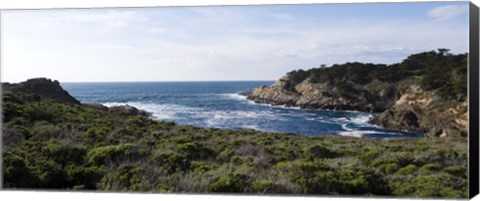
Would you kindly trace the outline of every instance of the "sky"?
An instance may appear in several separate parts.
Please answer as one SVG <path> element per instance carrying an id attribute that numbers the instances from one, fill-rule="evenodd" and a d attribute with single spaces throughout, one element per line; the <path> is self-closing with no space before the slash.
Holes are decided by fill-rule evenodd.
<path id="1" fill-rule="evenodd" d="M 348 62 L 383 63 L 387 64 L 398 63 L 411 54 L 447 47 L 453 53 L 468 53 L 468 2 L 423 2 L 415 3 L 322 4 L 306 5 L 184 7 L 81 9 L 15 10 L 1 12 L 1 82 L 17 82 L 36 77 L 45 77 L 65 82 L 173 81 L 276 80 L 290 71 Z"/>

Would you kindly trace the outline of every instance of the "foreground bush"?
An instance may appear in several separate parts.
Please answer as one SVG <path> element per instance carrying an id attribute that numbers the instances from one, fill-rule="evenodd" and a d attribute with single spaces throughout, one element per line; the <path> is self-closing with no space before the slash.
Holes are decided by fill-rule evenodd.
<path id="1" fill-rule="evenodd" d="M 191 192 L 256 193 L 275 194 L 279 193 L 300 194 L 369 195 L 461 198 L 467 196 L 467 139 L 369 139 L 342 137 L 312 137 L 261 132 L 250 130 L 224 130 L 177 125 L 171 122 L 155 122 L 143 116 L 133 116 L 77 104 L 65 103 L 21 93 L 7 92 L 3 100 L 3 152 L 4 188 L 26 189 L 85 189 L 109 191 L 162 192 Z"/>

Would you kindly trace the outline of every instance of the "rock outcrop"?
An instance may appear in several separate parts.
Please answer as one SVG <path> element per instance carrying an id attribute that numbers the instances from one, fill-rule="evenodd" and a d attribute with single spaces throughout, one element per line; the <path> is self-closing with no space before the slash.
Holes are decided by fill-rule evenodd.
<path id="1" fill-rule="evenodd" d="M 293 106 L 308 109 L 353 110 L 357 111 L 381 113 L 369 122 L 393 130 L 407 131 L 423 133 L 431 137 L 442 137 L 467 136 L 467 105 L 466 101 L 467 89 L 466 79 L 467 75 L 467 54 L 452 55 L 442 51 L 437 52 L 431 51 L 410 56 L 401 63 L 392 65 L 353 63 L 348 63 L 340 65 L 336 64 L 330 67 L 314 68 L 306 71 L 302 70 L 293 71 L 278 80 L 270 86 L 261 86 L 242 93 L 249 99 L 257 103 L 276 105 Z"/>
<path id="2" fill-rule="evenodd" d="M 128 115 L 136 115 L 145 116 L 149 116 L 152 114 L 150 113 L 136 108 L 127 104 L 128 105 L 114 106 L 107 108 L 112 111 L 124 113 Z"/>
<path id="3" fill-rule="evenodd" d="M 11 84 L 12 83 L 2 83 L 2 90 L 17 93 L 17 92 L 36 95 L 45 98 L 52 99 L 57 101 L 69 103 L 76 104 L 101 110 L 106 111 L 111 111 L 131 115 L 150 116 L 151 113 L 141 110 L 129 105 L 125 105 L 117 106 L 107 107 L 101 104 L 93 103 L 82 104 L 61 87 L 59 81 L 45 78 L 34 78 L 23 82 Z"/>
<path id="4" fill-rule="evenodd" d="M 246 95 L 249 100 L 259 103 L 275 105 L 296 106 L 305 109 L 318 109 L 341 110 L 352 110 L 368 112 L 380 112 L 393 106 L 395 97 L 395 88 L 386 88 L 379 92 L 379 94 L 372 94 L 365 90 L 352 88 L 350 92 L 346 89 L 327 83 L 312 83 L 310 79 L 307 79 L 298 84 L 292 89 L 287 88 L 289 76 L 286 76 L 277 81 L 271 86 L 263 86 L 253 89 L 248 92 L 241 93 L 241 95 Z"/>
<path id="5" fill-rule="evenodd" d="M 54 100 L 76 104 L 80 104 L 80 102 L 73 97 L 66 91 L 62 88 L 57 80 L 52 81 L 51 79 L 43 78 L 34 78 L 28 80 L 24 82 L 14 84 L 6 83 L 2 83 L 2 90 L 9 90 L 26 93 L 33 94 L 46 98 L 54 99 Z"/>
<path id="6" fill-rule="evenodd" d="M 467 126 L 468 118 L 466 102 L 444 111 L 435 110 L 431 111 L 423 108 L 417 104 L 401 104 L 387 110 L 369 121 L 370 123 L 382 126 L 388 129 L 397 130 L 404 130 L 422 133 L 426 133 L 427 136 L 432 137 L 468 137 L 468 131 Z"/>

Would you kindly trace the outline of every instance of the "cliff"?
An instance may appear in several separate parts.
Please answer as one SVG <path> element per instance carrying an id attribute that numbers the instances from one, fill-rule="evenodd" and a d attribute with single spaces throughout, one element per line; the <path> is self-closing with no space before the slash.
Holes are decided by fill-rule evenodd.
<path id="1" fill-rule="evenodd" d="M 126 114 L 129 115 L 135 115 L 148 116 L 151 114 L 147 112 L 128 105 L 114 106 L 109 108 L 99 104 L 82 104 L 61 87 L 59 81 L 45 78 L 33 78 L 26 81 L 18 83 L 2 83 L 2 95 L 7 95 L 2 98 L 9 98 L 11 93 L 20 93 L 31 98 L 28 100 L 39 100 L 35 96 L 49 99 L 64 103 L 73 104 L 79 105 L 87 107 L 105 110 L 109 110 L 113 112 Z"/>
<path id="2" fill-rule="evenodd" d="M 300 70 L 290 72 L 270 86 L 260 86 L 249 91 L 241 93 L 254 102 L 275 105 L 296 106 L 306 109 L 354 110 L 358 111 L 381 113 L 369 122 L 393 130 L 404 130 L 425 133 L 429 136 L 467 136 L 467 76 L 467 54 L 451 55 L 445 48 L 437 51 L 425 52 L 409 56 L 400 63 L 390 65 L 378 64 L 351 63 L 335 64 L 329 67 L 314 68 L 306 71 Z"/>
<path id="3" fill-rule="evenodd" d="M 6 83 L 2 83 L 2 90 L 11 91 L 21 92 L 25 93 L 34 94 L 46 98 L 48 98 L 63 102 L 71 103 L 76 104 L 80 104 L 80 102 L 73 97 L 66 91 L 62 88 L 57 80 L 52 81 L 51 79 L 43 78 L 34 78 L 23 82 L 14 84 Z"/>

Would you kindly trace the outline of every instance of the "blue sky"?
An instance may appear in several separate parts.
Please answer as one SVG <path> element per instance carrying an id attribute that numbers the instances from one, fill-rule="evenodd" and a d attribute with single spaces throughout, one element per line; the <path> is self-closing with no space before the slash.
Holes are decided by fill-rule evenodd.
<path id="1" fill-rule="evenodd" d="M 410 54 L 441 48 L 449 48 L 454 53 L 468 52 L 468 2 L 429 2 L 425 3 L 385 3 L 252 6 L 182 7 L 158 8 L 79 9 L 6 11 L 2 13 L 2 81 L 16 82 L 35 77 L 46 77 L 66 82 L 113 81 L 195 81 L 218 80 L 275 80 L 292 70 L 303 69 L 353 61 L 391 64 L 398 62 Z"/>

